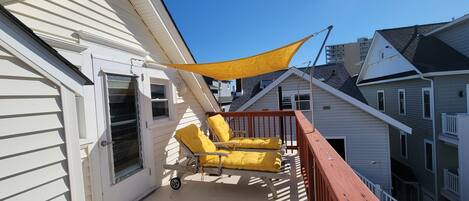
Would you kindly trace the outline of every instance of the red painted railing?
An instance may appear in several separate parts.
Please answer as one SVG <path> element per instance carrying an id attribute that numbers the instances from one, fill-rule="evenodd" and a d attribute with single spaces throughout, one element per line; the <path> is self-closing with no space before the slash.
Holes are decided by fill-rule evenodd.
<path id="1" fill-rule="evenodd" d="M 280 137 L 290 150 L 297 149 L 296 138 L 297 136 L 296 119 L 294 111 L 261 111 L 259 112 L 226 112 L 220 113 L 230 125 L 231 129 L 235 131 L 246 131 L 247 137 Z M 240 136 L 245 134 L 238 132 L 234 132 L 235 136 Z M 209 113 L 209 115 L 213 115 L 218 113 Z"/>
<path id="2" fill-rule="evenodd" d="M 352 169 L 331 146 L 321 134 L 308 120 L 301 111 L 263 111 L 261 112 L 232 112 L 220 113 L 229 123 L 233 130 L 245 130 L 252 137 L 281 137 L 287 145 L 288 149 L 297 149 L 300 157 L 301 169 L 307 195 L 309 200 L 320 201 L 362 201 L 366 200 L 373 201 L 378 201 L 378 199 L 359 178 Z M 213 115 L 214 113 L 208 114 Z"/>

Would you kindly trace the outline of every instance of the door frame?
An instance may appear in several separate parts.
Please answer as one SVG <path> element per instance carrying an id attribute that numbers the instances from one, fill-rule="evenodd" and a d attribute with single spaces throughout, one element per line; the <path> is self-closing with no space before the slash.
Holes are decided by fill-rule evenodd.
<path id="1" fill-rule="evenodd" d="M 145 171 L 148 171 L 149 180 L 144 182 L 149 185 L 146 185 L 139 196 L 132 199 L 138 199 L 146 195 L 156 188 L 156 177 L 153 176 L 152 170 L 155 170 L 154 154 L 153 149 L 153 141 L 146 123 L 148 120 L 148 110 L 149 105 L 145 99 L 146 93 L 146 88 L 144 80 L 145 76 L 145 69 L 141 66 L 136 66 L 129 63 L 125 63 L 97 57 L 93 57 L 93 65 L 95 81 L 96 112 L 98 129 L 98 138 L 95 147 L 98 151 L 99 158 L 91 161 L 99 166 L 98 170 L 101 175 L 99 185 L 101 189 L 101 196 L 102 200 L 106 200 L 108 191 L 112 192 L 111 188 L 116 187 L 120 184 L 124 185 L 124 182 L 135 182 L 134 176 L 141 174 Z M 116 183 L 112 179 L 111 175 L 114 170 L 108 169 L 111 165 L 103 163 L 109 163 L 110 155 L 104 157 L 104 154 L 110 154 L 106 146 L 105 148 L 101 147 L 100 142 L 109 135 L 108 128 L 109 124 L 108 113 L 109 115 L 107 85 L 104 73 L 105 74 L 111 74 L 137 77 L 138 87 L 138 110 L 140 133 L 140 141 L 142 148 L 143 169 L 129 177 L 126 178 Z M 128 193 L 133 191 L 129 188 Z"/>
<path id="2" fill-rule="evenodd" d="M 346 138 L 348 137 L 344 136 L 324 136 L 326 140 L 331 139 L 343 139 L 344 141 L 344 151 L 345 157 L 344 162 L 345 160 L 348 164 L 348 157 L 347 144 L 347 140 Z"/>

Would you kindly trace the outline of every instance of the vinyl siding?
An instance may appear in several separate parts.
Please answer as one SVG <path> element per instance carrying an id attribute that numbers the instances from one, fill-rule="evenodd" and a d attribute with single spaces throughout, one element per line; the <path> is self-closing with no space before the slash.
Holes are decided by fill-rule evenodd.
<path id="1" fill-rule="evenodd" d="M 466 22 L 457 25 L 449 29 L 436 34 L 437 37 L 461 53 L 469 57 L 469 38 L 466 36 L 469 36 L 469 21 L 466 20 Z"/>
<path id="2" fill-rule="evenodd" d="M 5 7 L 36 33 L 57 39 L 79 44 L 80 42 L 75 32 L 82 30 L 129 47 L 149 52 L 151 60 L 161 63 L 169 63 L 169 59 L 153 35 L 128 0 L 107 1 L 103 0 L 88 1 L 36 0 L 28 0 L 24 1 L 11 1 L 5 4 Z M 154 156 L 157 170 L 152 170 L 152 175 L 156 175 L 158 184 L 168 180 L 163 178 L 171 174 L 164 171 L 162 167 L 164 163 L 174 162 L 179 156 L 179 147 L 173 136 L 176 129 L 193 123 L 201 126 L 205 121 L 205 111 L 187 86 L 184 94 L 176 92 L 175 108 L 174 117 L 168 121 L 159 121 L 153 125 L 149 125 L 153 136 Z M 91 77 L 94 76 L 89 54 L 94 54 L 119 60 L 129 57 L 129 53 L 118 51 L 108 51 L 113 47 L 108 47 L 98 44 L 91 44 L 85 52 L 81 53 L 58 49 L 60 54 L 81 68 L 84 73 Z M 97 167 L 89 157 L 83 155 L 82 161 L 86 200 L 92 195 L 91 184 L 97 183 L 96 179 L 89 180 L 94 170 L 90 167 Z M 59 94 L 55 91 L 43 86 L 43 83 L 36 81 L 27 85 L 22 82 L 22 86 L 35 86 L 34 90 L 29 90 L 28 93 Z M 169 69 L 164 71 L 172 83 L 183 82 L 177 71 Z M 4 83 L 0 79 L 0 94 L 4 92 L 2 87 Z M 89 149 L 90 156 L 98 149 Z M 22 94 L 16 90 L 6 89 L 14 93 Z M 84 114 L 88 119 L 95 114 Z M 37 75 L 20 72 L 33 77 Z M 88 131 L 88 135 L 93 134 L 94 130 Z M 55 109 L 50 104 L 48 108 Z M 82 154 L 86 151 L 82 149 Z M 110 52 L 114 54 L 108 55 Z M 14 71 L 4 70 L 8 72 Z"/>
<path id="3" fill-rule="evenodd" d="M 435 102 L 436 122 L 435 120 L 436 134 L 438 135 L 442 133 L 442 124 L 441 113 L 466 113 L 467 109 L 467 96 L 466 85 L 469 84 L 469 75 L 464 75 L 443 76 L 434 77 L 435 95 Z M 445 156 L 443 157 L 438 157 L 438 185 L 440 189 L 443 188 L 443 169 L 445 168 L 456 171 L 459 165 L 458 160 L 458 151 L 457 147 L 449 145 L 439 139 L 439 143 L 437 144 L 438 156 Z M 464 93 L 462 97 L 460 96 L 460 92 Z"/>
<path id="4" fill-rule="evenodd" d="M 392 128 L 389 129 L 390 135 L 391 157 L 411 167 L 419 182 L 424 188 L 433 191 L 434 187 L 434 175 L 425 169 L 424 148 L 424 139 L 433 140 L 432 120 L 423 119 L 422 100 L 422 88 L 430 87 L 430 82 L 419 79 L 412 80 L 409 80 L 371 85 L 361 86 L 359 88 L 370 106 L 377 108 L 377 101 L 376 90 L 384 90 L 385 96 L 385 113 L 395 119 L 407 125 L 412 128 L 412 134 L 408 136 L 408 159 L 401 157 L 400 153 L 399 130 Z M 400 115 L 398 109 L 398 89 L 405 89 L 406 93 L 406 115 Z"/>
<path id="5" fill-rule="evenodd" d="M 380 120 L 340 99 L 334 95 L 314 86 L 312 92 L 314 108 L 313 107 L 314 115 L 315 125 L 325 137 L 346 137 L 346 143 L 347 161 L 353 168 L 372 181 L 380 185 L 384 190 L 390 190 L 391 184 L 390 158 L 388 136 L 388 125 Z M 278 109 L 277 88 L 274 88 L 248 108 L 247 110 Z M 309 89 L 309 83 L 295 75 L 292 75 L 281 83 L 282 90 L 286 91 L 305 90 Z M 323 106 L 330 106 L 331 110 L 324 110 Z M 305 115 L 310 118 L 310 114 Z"/>
<path id="6" fill-rule="evenodd" d="M 28 66 L 2 49 L 0 49 L 0 62 L 2 66 L 0 73 L 0 143 L 0 189 L 8 189 L 8 191 L 0 191 L 0 200 L 29 200 L 33 197 L 37 200 L 46 200 L 61 197 L 69 200 L 68 173 L 62 114 L 62 110 L 59 87 L 55 85 Z"/>
<path id="7" fill-rule="evenodd" d="M 158 45 L 154 38 L 129 1 L 125 0 L 107 1 L 103 0 L 89 1 L 71 1 L 53 0 L 49 1 L 41 0 L 28 0 L 24 1 L 18 1 L 10 2 L 4 6 L 24 23 L 37 33 L 44 34 L 56 38 L 75 43 L 79 41 L 75 32 L 82 30 L 139 50 L 144 50 L 150 52 L 153 60 L 157 61 L 168 62 L 166 55 Z"/>
<path id="8" fill-rule="evenodd" d="M 173 164 L 179 159 L 179 145 L 174 136 L 177 129 L 184 127 L 190 124 L 195 124 L 205 130 L 206 130 L 206 117 L 205 112 L 202 107 L 197 101 L 191 91 L 187 90 L 184 94 L 179 91 L 176 92 L 176 98 L 174 107 L 175 111 L 175 114 L 171 121 L 158 122 L 151 126 L 152 133 L 154 140 L 154 154 L 156 165 L 156 169 L 158 179 L 157 182 L 165 182 L 169 181 L 169 177 L 175 172 L 164 170 L 162 166 L 164 163 Z M 157 184 L 161 186 L 161 183 Z"/>
<path id="9" fill-rule="evenodd" d="M 91 163 L 89 156 L 89 145 L 82 145 L 80 149 L 81 162 L 82 166 L 83 176 L 84 180 L 85 200 L 88 201 L 92 201 L 92 193 L 91 176 L 90 161 Z"/>

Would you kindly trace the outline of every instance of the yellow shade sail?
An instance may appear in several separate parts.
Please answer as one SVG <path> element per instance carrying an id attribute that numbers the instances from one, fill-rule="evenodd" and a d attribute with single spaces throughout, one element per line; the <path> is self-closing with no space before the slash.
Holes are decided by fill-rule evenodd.
<path id="1" fill-rule="evenodd" d="M 167 66 L 173 67 L 179 69 L 196 73 L 219 80 L 230 80 L 249 77 L 272 72 L 288 68 L 288 66 L 292 58 L 299 48 L 310 38 L 315 35 L 310 35 L 300 40 L 282 47 L 256 55 L 244 58 L 222 62 L 199 64 L 167 64 Z"/>

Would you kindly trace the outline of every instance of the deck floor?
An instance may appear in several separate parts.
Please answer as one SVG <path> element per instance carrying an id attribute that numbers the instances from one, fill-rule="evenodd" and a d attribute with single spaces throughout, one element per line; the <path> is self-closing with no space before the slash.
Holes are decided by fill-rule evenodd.
<path id="1" fill-rule="evenodd" d="M 197 174 L 186 177 L 180 190 L 176 191 L 173 191 L 166 180 L 161 187 L 144 199 L 144 201 L 218 201 L 245 201 L 274 200 L 270 191 L 266 186 L 263 181 L 258 178 L 251 177 L 251 178 L 235 176 L 230 177 L 226 175 L 219 177 Z M 291 169 L 291 178 L 287 180 L 282 180 L 274 181 L 278 196 L 276 200 L 283 201 L 289 200 L 294 201 L 307 200 L 302 178 L 299 169 L 299 157 L 295 154 L 287 154 L 286 157 L 290 158 L 292 168 Z"/>

